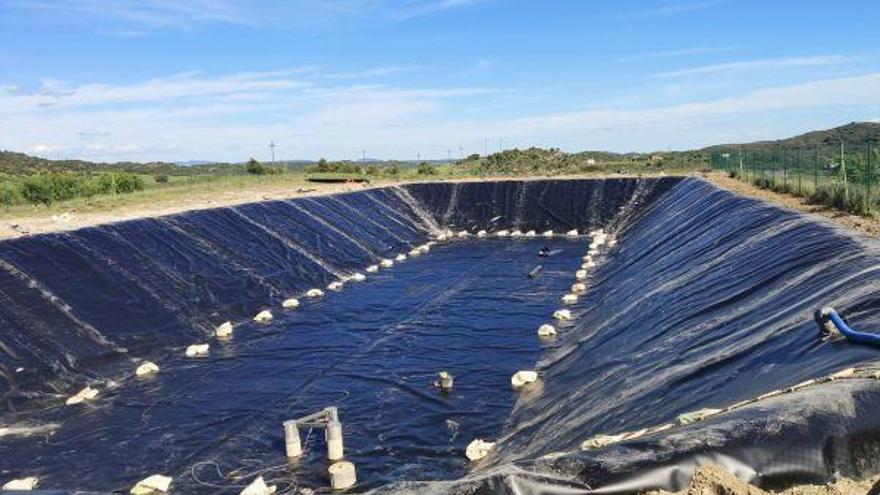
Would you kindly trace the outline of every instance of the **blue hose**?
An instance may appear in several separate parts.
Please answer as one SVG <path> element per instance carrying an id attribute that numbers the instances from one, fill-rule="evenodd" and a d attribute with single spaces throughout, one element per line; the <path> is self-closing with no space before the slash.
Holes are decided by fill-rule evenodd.
<path id="1" fill-rule="evenodd" d="M 839 315 L 832 309 L 823 311 L 824 316 L 828 317 L 835 326 L 839 332 L 849 340 L 856 343 L 876 346 L 880 346 L 880 335 L 855 331 L 847 325 Z"/>

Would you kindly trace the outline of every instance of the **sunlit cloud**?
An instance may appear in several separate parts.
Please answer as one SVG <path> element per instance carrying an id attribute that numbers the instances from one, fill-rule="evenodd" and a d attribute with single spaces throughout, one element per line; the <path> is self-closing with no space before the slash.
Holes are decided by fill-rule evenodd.
<path id="1" fill-rule="evenodd" d="M 61 24 L 92 23 L 96 20 L 104 21 L 96 33 L 107 36 L 125 38 L 141 37 L 155 31 L 193 31 L 212 25 L 226 25 L 256 28 L 294 29 L 333 25 L 351 21 L 385 19 L 391 21 L 399 21 L 467 6 L 484 0 L 267 0 L 260 3 L 240 0 L 11 0 L 6 7 L 23 11 L 39 12 L 45 20 Z"/>
<path id="2" fill-rule="evenodd" d="M 658 73 L 650 76 L 656 78 L 667 78 L 709 74 L 739 71 L 743 72 L 748 71 L 803 67 L 822 67 L 859 61 L 862 57 L 839 55 L 827 55 L 823 56 L 774 58 L 713 64 Z"/>
<path id="3" fill-rule="evenodd" d="M 746 45 L 710 46 L 702 45 L 684 48 L 634 54 L 621 57 L 615 61 L 621 63 L 645 60 L 669 58 L 696 55 L 702 55 L 722 53 L 735 51 L 743 49 Z"/>
<path id="4" fill-rule="evenodd" d="M 700 0 L 698 1 L 665 3 L 658 6 L 624 12 L 618 16 L 624 18 L 633 17 L 657 17 L 668 16 L 687 13 L 712 8 L 724 4 L 728 0 Z"/>
<path id="5" fill-rule="evenodd" d="M 0 95 L 0 148 L 18 149 L 49 157 L 75 157 L 99 160 L 178 160 L 198 159 L 239 161 L 264 152 L 270 138 L 280 145 L 286 158 L 353 158 L 366 148 L 373 157 L 445 157 L 448 149 L 481 152 L 485 141 L 513 146 L 544 145 L 572 149 L 649 150 L 655 146 L 671 144 L 686 147 L 708 144 L 719 136 L 750 136 L 760 132 L 778 134 L 802 125 L 803 119 L 791 119 L 781 126 L 778 121 L 790 113 L 812 112 L 827 119 L 827 112 L 858 107 L 867 119 L 880 113 L 880 72 L 745 91 L 728 97 L 679 104 L 626 108 L 594 105 L 589 109 L 550 113 L 533 113 L 509 119 L 478 112 L 485 98 L 507 99 L 510 89 L 474 87 L 410 87 L 395 85 L 323 85 L 313 82 L 306 84 L 279 71 L 213 76 L 190 73 L 125 85 L 94 84 L 66 84 L 62 87 L 75 93 L 51 108 L 36 107 L 39 98 L 54 98 L 38 94 Z M 776 123 L 762 124 L 765 115 L 775 115 Z M 464 115 L 459 108 L 472 107 L 477 111 Z"/>

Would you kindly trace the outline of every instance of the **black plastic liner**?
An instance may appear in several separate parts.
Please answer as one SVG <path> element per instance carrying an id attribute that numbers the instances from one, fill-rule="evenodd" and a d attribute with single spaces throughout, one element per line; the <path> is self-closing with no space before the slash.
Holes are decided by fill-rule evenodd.
<path id="1" fill-rule="evenodd" d="M 590 230 L 599 226 L 618 234 L 618 246 L 603 255 L 588 281 L 589 290 L 573 308 L 576 319 L 560 326 L 560 336 L 540 356 L 541 392 L 521 397 L 497 437 L 498 448 L 468 476 L 453 482 L 396 482 L 377 489 L 384 492 L 561 494 L 593 491 L 613 493 L 684 488 L 696 465 L 710 460 L 761 486 L 776 488 L 799 482 L 822 482 L 837 476 L 863 477 L 880 472 L 880 429 L 877 421 L 880 387 L 874 379 L 839 380 L 772 397 L 698 422 L 594 450 L 580 451 L 581 442 L 599 434 L 617 434 L 674 422 L 678 415 L 703 408 L 720 408 L 853 366 L 867 366 L 877 360 L 878 350 L 841 341 L 821 341 L 811 313 L 820 306 L 832 305 L 859 331 L 880 329 L 878 243 L 819 221 L 722 191 L 699 179 L 664 178 L 567 181 L 506 181 L 485 183 L 419 184 L 333 196 L 217 209 L 0 243 L 0 367 L 7 419 L 28 419 L 35 404 L 69 393 L 86 382 L 114 376 L 124 356 L 152 357 L 159 350 L 202 339 L 224 319 L 246 320 L 267 303 L 321 284 L 424 241 L 434 228 Z M 401 480 L 433 479 L 407 472 Z M 441 455 L 461 455 L 454 448 Z M 253 447 L 271 451 L 278 445 Z"/>

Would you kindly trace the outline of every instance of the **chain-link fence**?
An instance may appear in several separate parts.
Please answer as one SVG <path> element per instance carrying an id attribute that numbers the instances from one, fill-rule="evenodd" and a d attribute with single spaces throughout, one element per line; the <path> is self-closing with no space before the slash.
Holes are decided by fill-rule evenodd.
<path id="1" fill-rule="evenodd" d="M 871 142 L 860 143 L 828 142 L 820 145 L 793 147 L 770 144 L 763 146 L 751 146 L 747 148 L 717 148 L 710 154 L 710 165 L 712 169 L 726 171 L 730 176 L 774 191 L 802 196 L 818 204 L 824 204 L 846 211 L 864 215 L 872 213 L 877 207 L 879 194 L 877 180 L 878 149 L 876 144 Z"/>

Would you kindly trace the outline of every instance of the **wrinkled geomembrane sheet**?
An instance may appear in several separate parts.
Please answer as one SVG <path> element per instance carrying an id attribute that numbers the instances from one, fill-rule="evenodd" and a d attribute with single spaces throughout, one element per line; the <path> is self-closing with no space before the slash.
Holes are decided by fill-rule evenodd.
<path id="1" fill-rule="evenodd" d="M 709 460 L 765 488 L 824 481 L 838 475 L 861 477 L 878 472 L 878 381 L 871 379 L 837 380 L 758 401 L 699 422 L 584 452 L 580 443 L 596 435 L 629 432 L 673 422 L 678 415 L 699 409 L 724 407 L 853 366 L 875 363 L 878 350 L 819 338 L 811 311 L 833 305 L 860 331 L 877 330 L 878 244 L 824 223 L 719 190 L 702 180 L 668 178 L 427 184 L 217 209 L 0 243 L 0 321 L 0 372 L 5 377 L 3 425 L 54 427 L 54 434 L 0 438 L 0 478 L 44 473 L 42 488 L 124 490 L 153 471 L 170 470 L 184 492 L 231 492 L 261 469 L 282 488 L 326 486 L 325 466 L 314 452 L 295 467 L 284 465 L 280 422 L 290 416 L 337 404 L 345 424 L 348 453 L 359 467 L 359 491 L 373 489 L 387 493 L 621 493 L 653 488 L 683 489 L 696 465 Z M 552 241 L 561 253 L 543 261 L 533 255 L 546 241 L 474 240 L 435 247 L 428 255 L 283 317 L 277 301 L 422 243 L 437 226 L 456 229 L 589 230 L 600 226 L 618 235 L 618 246 L 601 256 L 587 283 L 590 290 L 571 308 L 576 317 L 549 346 L 534 336 L 570 283 L 589 239 Z M 214 347 L 209 363 L 180 359 L 183 346 L 206 338 L 215 324 L 229 318 L 242 322 L 270 303 L 280 319 L 267 329 L 244 322 L 231 348 Z M 120 381 L 97 402 L 73 411 L 56 405 L 88 381 Z M 499 441 L 497 448 L 483 463 L 467 467 L 462 448 L 476 435 Z M 541 387 L 523 396 L 511 393 L 508 379 L 513 370 L 538 366 Z M 426 386 L 437 369 L 458 367 L 457 390 L 447 398 Z M 150 382 L 127 380 L 134 356 L 157 360 L 164 370 Z M 547 265 L 536 280 L 524 277 L 538 262 Z"/>

